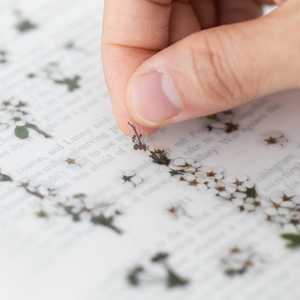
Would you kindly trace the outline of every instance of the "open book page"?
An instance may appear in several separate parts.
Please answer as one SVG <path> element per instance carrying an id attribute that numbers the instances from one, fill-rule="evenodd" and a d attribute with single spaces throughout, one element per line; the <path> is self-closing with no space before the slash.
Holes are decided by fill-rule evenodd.
<path id="1" fill-rule="evenodd" d="M 157 164 L 142 150 L 133 150 L 132 140 L 121 132 L 115 121 L 104 79 L 100 53 L 103 1 L 88 0 L 35 1 L 37 0 L 0 2 L 1 46 L 6 62 L 0 64 L 1 99 L 0 164 L 1 170 L 0 195 L 0 298 L 7 300 L 48 300 L 169 299 L 294 300 L 300 297 L 299 277 L 300 257 L 299 250 L 285 247 L 289 241 L 279 237 L 282 232 L 297 234 L 297 218 L 281 220 L 285 215 L 297 212 L 300 192 L 296 160 L 299 155 L 299 90 L 288 91 L 259 99 L 228 112 L 163 128 L 154 135 L 144 140 L 149 147 L 164 149 L 171 163 Z"/>

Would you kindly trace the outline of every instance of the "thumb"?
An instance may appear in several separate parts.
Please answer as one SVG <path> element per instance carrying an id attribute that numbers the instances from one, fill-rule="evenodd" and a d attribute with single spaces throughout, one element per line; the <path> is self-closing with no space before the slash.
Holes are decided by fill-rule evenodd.
<path id="1" fill-rule="evenodd" d="M 132 76 L 128 84 L 126 94 L 126 101 L 130 113 L 137 122 L 147 127 L 159 127 L 175 123 L 229 109 L 258 97 L 281 90 L 298 87 L 300 86 L 299 72 L 300 68 L 299 50 L 300 46 L 300 34 L 298 30 L 300 26 L 300 0 L 291 0 L 286 2 L 270 14 L 255 20 L 236 24 L 218 27 L 193 34 L 156 54 L 143 63 Z"/>

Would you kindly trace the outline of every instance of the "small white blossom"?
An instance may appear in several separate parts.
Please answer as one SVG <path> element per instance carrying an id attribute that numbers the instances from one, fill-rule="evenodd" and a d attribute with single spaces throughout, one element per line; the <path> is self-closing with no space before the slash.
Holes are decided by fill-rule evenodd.
<path id="1" fill-rule="evenodd" d="M 175 158 L 169 165 L 170 170 L 179 171 L 186 173 L 193 173 L 197 171 L 201 166 L 201 164 L 193 159 L 189 158 L 187 159 L 179 158 Z"/>
<path id="2" fill-rule="evenodd" d="M 237 190 L 241 192 L 246 192 L 248 188 L 249 189 L 254 188 L 255 184 L 251 181 L 250 182 L 248 178 L 246 175 L 240 174 L 236 176 L 229 175 L 231 176 L 227 176 L 225 180 L 230 184 L 235 185 Z"/>
<path id="3" fill-rule="evenodd" d="M 14 181 L 13 183 L 15 186 L 24 188 L 30 190 L 28 191 L 36 192 L 38 187 L 39 187 L 39 183 L 35 181 L 31 180 L 28 178 L 24 177 L 17 181 Z"/>
<path id="4" fill-rule="evenodd" d="M 264 209 L 265 214 L 269 216 L 283 215 L 287 215 L 296 205 L 300 200 L 299 196 L 296 196 L 294 191 L 292 190 L 287 190 L 283 192 L 279 191 L 277 191 L 273 192 L 270 198 L 271 199 L 265 199 L 261 201 L 261 205 Z"/>
<path id="5" fill-rule="evenodd" d="M 33 117 L 29 115 L 26 115 L 20 112 L 13 112 L 11 115 L 10 120 L 12 120 L 15 124 L 17 126 L 25 126 L 27 122 L 28 123 L 31 123 L 33 121 Z"/>
<path id="6" fill-rule="evenodd" d="M 231 184 L 229 184 L 224 180 L 218 180 L 217 182 L 213 181 L 208 182 L 207 184 L 208 188 L 209 188 L 208 193 L 218 196 L 223 197 L 221 198 L 229 199 L 236 190 L 236 186 Z"/>
<path id="7" fill-rule="evenodd" d="M 223 179 L 223 175 L 224 169 L 221 167 L 213 167 L 215 168 L 204 166 L 206 167 L 201 167 L 195 175 L 198 177 L 202 176 L 200 175 L 200 171 L 201 172 L 206 174 L 206 178 L 207 177 L 218 180 Z"/>
<path id="8" fill-rule="evenodd" d="M 256 209 L 255 200 L 254 198 L 250 198 L 250 197 L 245 199 L 241 198 L 234 198 L 231 200 L 233 204 L 237 207 L 242 211 L 251 212 L 255 210 Z"/>
<path id="9" fill-rule="evenodd" d="M 183 205 L 182 205 L 180 201 L 176 200 L 178 201 L 173 201 L 167 206 L 166 210 L 168 214 L 169 215 L 175 218 L 178 218 L 182 216 L 187 216 L 185 217 L 191 218 L 191 216 L 187 214 L 186 210 Z"/>
<path id="10" fill-rule="evenodd" d="M 81 167 L 87 163 L 87 160 L 85 159 L 80 158 L 76 155 L 68 154 L 70 155 L 63 155 L 60 157 L 60 161 L 62 165 L 68 168 L 73 170 L 77 170 L 81 168 Z"/>
<path id="11" fill-rule="evenodd" d="M 115 183 L 120 185 L 124 184 L 125 186 L 129 188 L 133 188 L 138 185 L 142 183 L 142 178 L 138 177 L 135 172 L 131 171 L 123 172 L 124 171 L 120 171 L 116 173 L 117 178 L 114 179 Z"/>
<path id="12" fill-rule="evenodd" d="M 279 150 L 283 148 L 284 146 L 288 141 L 281 132 L 277 131 L 272 131 L 266 134 L 260 134 L 258 137 L 258 145 L 263 148 L 274 150 Z"/>

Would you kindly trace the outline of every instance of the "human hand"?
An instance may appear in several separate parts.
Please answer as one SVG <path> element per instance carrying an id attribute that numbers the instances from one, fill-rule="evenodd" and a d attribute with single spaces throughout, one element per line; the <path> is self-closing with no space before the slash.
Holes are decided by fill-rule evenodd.
<path id="1" fill-rule="evenodd" d="M 127 134 L 131 134 L 127 122 L 133 119 L 144 127 L 148 134 L 155 132 L 156 128 L 229 109 L 261 96 L 285 89 L 300 87 L 300 0 L 273 0 L 280 7 L 267 16 L 261 17 L 261 3 L 273 4 L 272 0 L 125 0 L 105 0 L 102 46 L 102 56 L 106 80 L 116 118 L 121 129 Z M 220 24 L 232 24 L 224 26 Z"/>

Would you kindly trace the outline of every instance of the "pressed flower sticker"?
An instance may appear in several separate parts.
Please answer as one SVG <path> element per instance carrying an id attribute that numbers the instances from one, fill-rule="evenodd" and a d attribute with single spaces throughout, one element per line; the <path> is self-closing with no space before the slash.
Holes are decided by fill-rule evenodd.
<path id="1" fill-rule="evenodd" d="M 262 258 L 261 258 L 250 248 L 243 249 L 239 247 L 234 247 L 229 250 L 229 251 L 225 257 L 221 259 L 222 266 L 225 274 L 230 277 L 235 276 L 239 276 L 244 274 L 248 272 L 255 267 L 256 267 L 263 262 Z"/>
<path id="2" fill-rule="evenodd" d="M 23 33 L 24 32 L 31 31 L 33 29 L 37 28 L 37 25 L 32 22 L 28 19 L 24 18 L 20 10 L 15 10 L 15 15 L 18 19 L 18 23 L 16 24 L 16 28 L 19 32 Z"/>
<path id="3" fill-rule="evenodd" d="M 29 135 L 28 129 L 31 129 L 42 135 L 46 138 L 50 138 L 50 135 L 43 131 L 36 125 L 32 122 L 34 121 L 33 117 L 22 109 L 28 105 L 20 99 L 12 99 L 7 100 L 3 100 L 0 104 L 0 131 L 4 130 L 11 126 L 15 126 L 14 132 L 15 136 L 21 139 L 26 139 Z"/>
<path id="4" fill-rule="evenodd" d="M 65 76 L 61 70 L 60 71 L 59 64 L 56 62 L 52 62 L 47 65 L 43 70 L 43 76 L 34 73 L 30 73 L 26 76 L 29 78 L 34 78 L 39 77 L 43 79 L 47 79 L 50 80 L 56 84 L 61 85 L 66 85 L 68 90 L 68 91 L 72 92 L 80 88 L 79 81 L 81 77 L 77 75 L 75 75 L 72 77 Z"/>
<path id="5" fill-rule="evenodd" d="M 128 283 L 133 286 L 138 286 L 142 284 L 145 284 L 161 282 L 165 284 L 169 288 L 184 286 L 188 284 L 190 280 L 180 277 L 169 265 L 168 261 L 169 254 L 164 252 L 159 252 L 149 260 L 152 263 L 158 265 L 163 269 L 164 275 L 162 276 L 155 274 L 141 266 L 137 266 L 129 271 L 126 278 Z"/>
<path id="6" fill-rule="evenodd" d="M 239 128 L 239 124 L 234 123 L 234 116 L 233 112 L 229 110 L 230 111 L 226 111 L 216 114 L 210 115 L 206 117 L 207 121 L 207 126 L 208 131 L 216 130 L 223 131 L 226 133 L 230 133 L 238 130 Z"/>
<path id="7" fill-rule="evenodd" d="M 120 171 L 116 173 L 115 183 L 119 185 L 123 185 L 127 187 L 132 189 L 143 182 L 142 178 L 136 175 L 136 173 L 132 171 L 122 172 L 124 171 Z"/>
<path id="8" fill-rule="evenodd" d="M 181 217 L 193 218 L 189 215 L 186 210 L 182 203 L 179 201 L 173 201 L 173 202 L 169 204 L 166 210 L 168 214 L 172 216 L 173 218 L 177 219 Z"/>
<path id="9" fill-rule="evenodd" d="M 160 165 L 164 165 L 168 166 L 169 165 L 171 160 L 166 156 L 165 150 L 158 148 L 155 149 L 146 145 L 145 138 L 143 135 L 138 133 L 136 127 L 132 124 L 128 123 L 134 133 L 132 137 L 133 146 L 134 150 L 141 150 L 147 153 L 147 154 L 152 160 L 152 162 Z"/>
<path id="10" fill-rule="evenodd" d="M 258 137 L 258 146 L 260 146 L 262 148 L 273 150 L 281 150 L 288 141 L 284 136 L 284 134 L 278 131 L 271 131 L 271 132 L 264 134 L 260 134 Z"/>
<path id="11" fill-rule="evenodd" d="M 87 164 L 87 160 L 85 158 L 81 158 L 76 155 L 68 154 L 70 155 L 62 155 L 60 158 L 61 165 L 69 169 L 73 170 L 77 170 L 79 169 L 86 164 Z"/>

